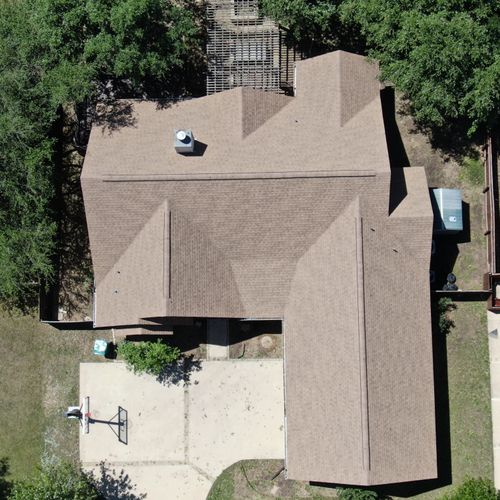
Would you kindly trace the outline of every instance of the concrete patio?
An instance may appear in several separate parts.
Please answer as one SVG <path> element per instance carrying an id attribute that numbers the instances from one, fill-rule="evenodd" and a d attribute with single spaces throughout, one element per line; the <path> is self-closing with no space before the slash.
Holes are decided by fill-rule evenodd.
<path id="1" fill-rule="evenodd" d="M 284 458 L 284 428 L 283 361 L 276 359 L 260 360 L 237 360 L 203 361 L 187 378 L 176 383 L 163 384 L 149 376 L 132 374 L 122 362 L 106 363 L 81 363 L 80 368 L 80 398 L 89 396 L 91 417 L 95 420 L 107 421 L 116 415 L 119 405 L 128 411 L 128 444 L 121 443 L 108 424 L 100 422 L 90 423 L 90 433 L 80 436 L 80 458 L 85 468 L 99 473 L 99 462 L 104 462 L 113 476 L 127 475 L 136 495 L 147 494 L 147 499 L 205 499 L 213 481 L 227 467 L 238 460 L 256 458 Z"/>

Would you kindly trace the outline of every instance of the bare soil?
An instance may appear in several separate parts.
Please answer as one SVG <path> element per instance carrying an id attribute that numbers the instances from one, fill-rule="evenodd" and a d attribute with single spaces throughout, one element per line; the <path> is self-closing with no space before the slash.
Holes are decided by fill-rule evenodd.
<path id="1" fill-rule="evenodd" d="M 229 356 L 231 359 L 254 358 L 283 358 L 283 341 L 280 321 L 244 321 L 230 320 L 229 325 Z"/>
<path id="2" fill-rule="evenodd" d="M 429 188 L 436 187 L 461 189 L 464 213 L 464 231 L 456 236 L 447 236 L 435 238 L 436 249 L 439 254 L 438 258 L 433 259 L 433 270 L 436 274 L 439 288 L 443 279 L 448 273 L 452 272 L 456 275 L 459 288 L 465 290 L 483 290 L 483 276 L 486 271 L 486 240 L 484 234 L 484 214 L 481 172 L 474 178 L 466 174 L 469 158 L 458 158 L 432 146 L 428 137 L 417 129 L 411 117 L 404 113 L 404 104 L 398 100 L 396 107 L 396 120 L 410 166 L 423 166 L 426 172 Z M 476 148 L 475 153 L 479 156 L 482 152 Z"/>

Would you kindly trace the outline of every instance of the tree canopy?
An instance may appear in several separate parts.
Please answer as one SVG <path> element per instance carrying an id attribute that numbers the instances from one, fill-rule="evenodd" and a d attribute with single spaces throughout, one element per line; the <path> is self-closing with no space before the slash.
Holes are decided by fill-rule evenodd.
<path id="1" fill-rule="evenodd" d="M 415 0 L 339 0 L 331 2 L 324 0 L 263 0 L 264 11 L 289 29 L 295 40 L 304 45 L 312 45 L 319 51 L 340 48 L 366 54 L 380 61 L 382 78 L 390 81 L 408 98 L 413 115 L 419 124 L 431 130 L 445 132 L 461 127 L 472 136 L 498 126 L 500 102 L 500 8 L 498 3 L 487 0 Z"/>
<path id="2" fill-rule="evenodd" d="M 57 161 L 58 119 L 62 107 L 109 95 L 116 97 L 159 97 L 197 92 L 200 79 L 193 78 L 203 61 L 203 29 L 198 12 L 200 7 L 192 0 L 4 0 L 0 5 L 0 301 L 24 305 L 34 298 L 38 280 L 52 280 L 54 272 L 52 257 L 57 249 L 57 219 L 54 209 L 56 179 L 59 174 Z"/>

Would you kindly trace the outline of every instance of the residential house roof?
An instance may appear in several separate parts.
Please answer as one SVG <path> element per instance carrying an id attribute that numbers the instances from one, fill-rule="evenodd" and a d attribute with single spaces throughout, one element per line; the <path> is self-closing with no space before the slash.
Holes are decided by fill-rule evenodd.
<path id="1" fill-rule="evenodd" d="M 82 182 L 96 284 L 95 326 L 132 325 L 149 318 L 166 316 L 280 318 L 284 324 L 287 474 L 290 479 L 367 485 L 435 478 L 436 462 L 431 324 L 429 301 L 429 271 L 432 213 L 424 171 L 415 167 L 404 169 L 396 185 L 406 192 L 398 206 L 390 208 L 391 171 L 382 111 L 377 66 L 360 56 L 339 51 L 297 63 L 295 97 L 242 88 L 182 102 L 121 101 L 101 110 L 101 122 L 92 130 L 82 176 Z M 180 155 L 173 149 L 173 129 L 191 128 L 197 141 L 194 154 Z"/>

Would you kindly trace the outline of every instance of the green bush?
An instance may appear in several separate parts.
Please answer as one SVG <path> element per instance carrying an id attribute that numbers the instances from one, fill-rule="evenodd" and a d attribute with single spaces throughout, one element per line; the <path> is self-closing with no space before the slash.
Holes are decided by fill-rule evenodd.
<path id="1" fill-rule="evenodd" d="M 117 346 L 117 353 L 127 364 L 130 369 L 135 373 L 145 373 L 156 376 L 160 376 L 164 369 L 167 365 L 174 362 L 180 357 L 181 353 L 179 349 L 163 343 L 159 338 L 156 343 L 150 342 L 136 342 L 124 341 Z"/>
<path id="2" fill-rule="evenodd" d="M 455 325 L 454 324 L 453 320 L 451 320 L 448 313 L 456 309 L 456 306 L 450 298 L 446 297 L 441 297 L 437 302 L 437 304 L 433 307 L 436 307 L 436 311 L 438 315 L 438 321 L 439 331 L 444 334 L 448 334 Z"/>
<path id="3" fill-rule="evenodd" d="M 339 500 L 376 500 L 379 498 L 377 493 L 373 491 L 356 488 L 337 488 L 338 496 Z"/>
<path id="4" fill-rule="evenodd" d="M 96 500 L 101 498 L 91 478 L 78 467 L 69 463 L 63 462 L 59 462 L 54 464 L 46 464 L 41 466 L 37 471 L 33 477 L 28 480 L 15 482 L 10 494 L 7 500 L 40 500 L 44 499 L 59 500 Z"/>
<path id="5" fill-rule="evenodd" d="M 441 500 L 498 500 L 500 496 L 496 490 L 491 480 L 480 478 L 468 478 L 451 493 L 441 497 Z"/>

